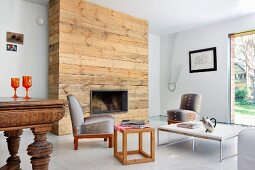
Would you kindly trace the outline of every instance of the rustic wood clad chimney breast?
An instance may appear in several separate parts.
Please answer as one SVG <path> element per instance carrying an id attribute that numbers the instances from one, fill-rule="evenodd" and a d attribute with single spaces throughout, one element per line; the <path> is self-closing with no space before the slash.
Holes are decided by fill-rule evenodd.
<path id="1" fill-rule="evenodd" d="M 104 90 L 108 89 L 119 90 L 128 90 L 128 112 L 119 114 L 112 114 L 116 119 L 117 123 L 124 119 L 142 119 L 147 121 L 148 117 L 148 25 L 147 21 L 90 3 L 84 0 L 50 0 L 49 5 L 49 94 L 50 98 L 55 98 L 66 99 L 65 92 L 72 94 L 77 97 L 83 108 L 85 116 L 90 114 L 90 90 Z M 67 106 L 65 116 L 54 128 L 54 132 L 60 135 L 71 133 L 71 122 Z"/>

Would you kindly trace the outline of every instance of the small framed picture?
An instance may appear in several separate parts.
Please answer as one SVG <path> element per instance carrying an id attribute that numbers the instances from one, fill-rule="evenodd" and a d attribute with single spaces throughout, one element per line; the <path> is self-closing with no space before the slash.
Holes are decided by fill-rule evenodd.
<path id="1" fill-rule="evenodd" d="M 10 51 L 17 52 L 17 45 L 13 44 L 7 44 L 7 51 Z"/>
<path id="2" fill-rule="evenodd" d="M 10 43 L 21 44 L 23 44 L 24 40 L 24 35 L 22 34 L 10 32 L 7 32 L 6 35 L 6 41 Z"/>
<path id="3" fill-rule="evenodd" d="M 191 51 L 189 53 L 189 67 L 190 73 L 202 72 L 209 71 L 216 71 L 217 69 L 217 64 L 216 51 L 216 47 L 211 47 L 213 48 L 208 48 L 199 50 Z"/>

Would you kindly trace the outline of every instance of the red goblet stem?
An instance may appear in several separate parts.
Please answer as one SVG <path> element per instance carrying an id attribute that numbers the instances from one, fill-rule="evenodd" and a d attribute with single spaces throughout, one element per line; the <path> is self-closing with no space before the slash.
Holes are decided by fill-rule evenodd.
<path id="1" fill-rule="evenodd" d="M 16 92 L 16 88 L 14 88 L 14 98 L 17 98 Z"/>
<path id="2" fill-rule="evenodd" d="M 28 88 L 26 88 L 26 97 L 24 97 L 28 99 L 29 98 L 28 95 Z"/>
<path id="3" fill-rule="evenodd" d="M 18 88 L 14 88 L 14 94 L 12 98 L 18 98 L 18 97 L 16 93 L 16 89 Z"/>

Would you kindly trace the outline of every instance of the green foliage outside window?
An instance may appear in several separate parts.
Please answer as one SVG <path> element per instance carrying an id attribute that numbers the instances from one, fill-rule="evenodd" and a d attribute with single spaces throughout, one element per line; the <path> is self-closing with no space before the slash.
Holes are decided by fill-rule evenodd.
<path id="1" fill-rule="evenodd" d="M 247 93 L 248 95 L 247 90 L 243 89 L 237 89 L 239 90 L 235 90 L 235 100 L 240 102 L 241 101 L 247 100 Z"/>

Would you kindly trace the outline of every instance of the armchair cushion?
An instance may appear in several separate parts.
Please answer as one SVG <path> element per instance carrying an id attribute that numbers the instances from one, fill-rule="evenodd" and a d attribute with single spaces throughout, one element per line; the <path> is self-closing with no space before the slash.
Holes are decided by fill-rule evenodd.
<path id="1" fill-rule="evenodd" d="M 175 110 L 168 110 L 167 112 L 168 120 L 179 121 L 184 121 L 182 122 L 188 121 L 195 120 L 197 115 L 197 113 L 193 111 L 189 110 L 177 109 L 173 109 Z"/>
<path id="2" fill-rule="evenodd" d="M 113 117 L 109 115 L 94 115 L 96 116 L 92 115 L 94 116 L 85 117 L 84 120 L 84 124 L 82 125 L 87 124 L 91 124 L 99 122 L 107 121 L 111 121 L 114 122 L 114 117 Z"/>
<path id="3" fill-rule="evenodd" d="M 80 127 L 80 134 L 113 134 L 113 129 L 114 123 L 110 121 L 107 121 L 106 119 L 106 121 L 94 123 L 89 124 L 85 124 Z"/>
<path id="4" fill-rule="evenodd" d="M 113 117 L 109 115 L 104 115 L 100 116 L 93 116 L 87 117 L 84 119 L 84 123 L 78 128 L 77 127 L 77 132 L 78 136 L 80 133 L 81 135 L 86 134 L 92 134 L 90 135 L 99 134 L 113 134 L 114 124 L 114 117 Z"/>

